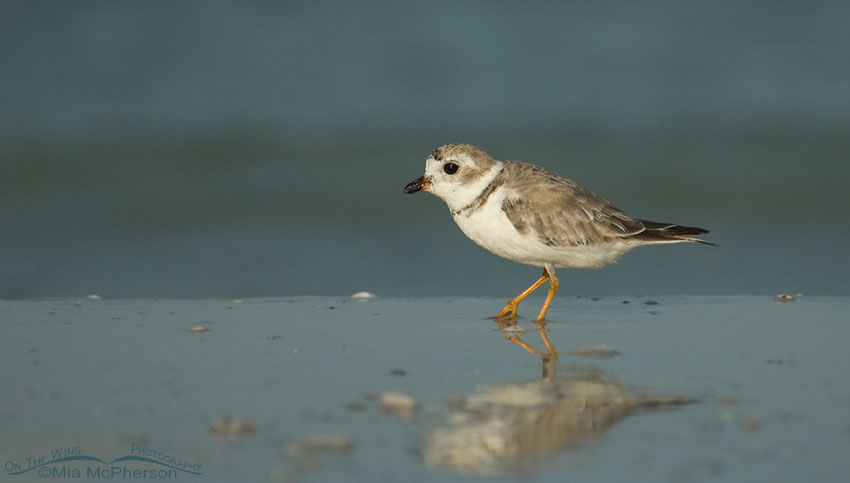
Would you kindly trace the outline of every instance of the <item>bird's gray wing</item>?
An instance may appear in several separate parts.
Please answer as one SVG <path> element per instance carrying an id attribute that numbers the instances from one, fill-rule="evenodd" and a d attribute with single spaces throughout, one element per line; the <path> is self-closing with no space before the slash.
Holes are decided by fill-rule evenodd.
<path id="1" fill-rule="evenodd" d="M 638 220 L 634 220 L 607 201 L 569 179 L 554 174 L 534 165 L 511 161 L 504 166 L 513 173 L 506 173 L 513 181 L 513 185 L 503 201 L 502 209 L 516 229 L 523 234 L 532 233 L 548 246 L 571 246 L 592 245 L 619 238 L 627 238 L 645 231 L 645 226 Z"/>

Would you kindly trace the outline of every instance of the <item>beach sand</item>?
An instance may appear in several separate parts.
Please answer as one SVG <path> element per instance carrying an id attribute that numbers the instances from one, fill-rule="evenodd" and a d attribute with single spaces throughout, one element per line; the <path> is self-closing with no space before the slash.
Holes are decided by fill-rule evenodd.
<path id="1" fill-rule="evenodd" d="M 6 481 L 66 479 L 89 472 L 124 471 L 112 479 L 150 479 L 152 474 L 131 471 L 171 471 L 183 481 L 467 481 L 483 474 L 497 481 L 520 479 L 527 481 L 843 481 L 850 472 L 850 298 L 797 296 L 785 303 L 770 296 L 691 297 L 687 296 L 576 298 L 561 295 L 547 314 L 552 319 L 542 329 L 531 321 L 542 300 L 533 297 L 522 304 L 517 327 L 501 326 L 488 318 L 506 301 L 492 298 L 396 298 L 298 297 L 231 300 L 116 300 L 91 298 L 2 301 L 0 449 Z"/>

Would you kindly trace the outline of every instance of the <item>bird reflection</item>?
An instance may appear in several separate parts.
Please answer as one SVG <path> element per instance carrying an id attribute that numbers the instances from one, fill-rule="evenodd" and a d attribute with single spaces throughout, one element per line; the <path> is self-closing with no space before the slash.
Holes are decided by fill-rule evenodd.
<path id="1" fill-rule="evenodd" d="M 542 379 L 548 381 L 555 379 L 556 368 L 558 360 L 558 355 L 549 339 L 547 330 L 544 321 L 536 321 L 536 326 L 547 352 L 543 353 L 524 341 L 518 336 L 511 333 L 504 333 L 506 339 L 518 345 L 527 351 L 539 357 L 542 363 Z M 503 331 L 510 328 L 516 327 L 516 323 L 511 323 L 507 322 L 502 319 L 493 319 L 499 325 L 499 329 Z"/>
<path id="2" fill-rule="evenodd" d="M 545 353 L 522 339 L 524 335 L 506 325 L 499 324 L 505 338 L 540 359 L 542 364 L 542 375 L 540 379 L 491 385 L 478 388 L 471 394 L 453 399 L 444 423 L 426 437 L 423 447 L 424 460 L 428 467 L 465 474 L 486 475 L 526 475 L 534 472 L 539 463 L 555 454 L 577 448 L 595 436 L 640 409 L 686 404 L 694 401 L 683 397 L 638 394 L 627 387 L 608 380 L 600 371 L 593 369 L 574 377 L 556 377 L 558 355 L 549 337 L 545 323 L 536 323 L 536 328 L 545 348 Z"/>

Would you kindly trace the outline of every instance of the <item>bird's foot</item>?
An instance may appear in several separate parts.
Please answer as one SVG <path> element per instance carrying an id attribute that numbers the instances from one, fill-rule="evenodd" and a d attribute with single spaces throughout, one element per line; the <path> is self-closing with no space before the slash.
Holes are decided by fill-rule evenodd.
<path id="1" fill-rule="evenodd" d="M 507 317 L 511 319 L 515 319 L 517 317 L 518 303 L 513 300 L 511 300 L 502 310 L 493 317 L 495 319 L 499 319 Z"/>

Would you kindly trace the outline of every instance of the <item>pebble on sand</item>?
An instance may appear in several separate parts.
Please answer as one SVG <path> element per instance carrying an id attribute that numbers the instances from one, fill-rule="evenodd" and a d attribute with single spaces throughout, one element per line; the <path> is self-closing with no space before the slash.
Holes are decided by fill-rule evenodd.
<path id="1" fill-rule="evenodd" d="M 353 299 L 371 299 L 376 297 L 376 295 L 372 293 L 366 291 L 363 291 L 352 294 L 351 297 Z"/>
<path id="2" fill-rule="evenodd" d="M 411 419 L 417 406 L 416 400 L 411 396 L 407 394 L 399 392 L 387 392 L 382 395 L 380 400 L 382 410 L 393 414 L 403 420 L 407 420 Z"/>

